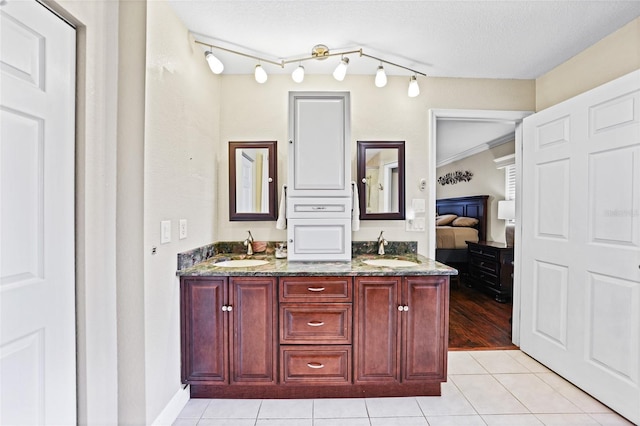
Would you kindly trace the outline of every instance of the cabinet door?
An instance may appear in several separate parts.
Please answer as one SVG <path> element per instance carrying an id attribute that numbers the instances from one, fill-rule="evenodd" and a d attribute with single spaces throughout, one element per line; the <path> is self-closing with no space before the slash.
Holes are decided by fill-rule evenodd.
<path id="1" fill-rule="evenodd" d="M 351 196 L 350 176 L 351 152 L 350 139 L 349 92 L 290 92 L 289 103 L 289 129 L 290 139 L 288 156 L 289 160 L 288 177 L 289 175 L 288 196 L 336 196 L 347 197 Z"/>
<path id="2" fill-rule="evenodd" d="M 355 375 L 354 379 L 355 383 L 380 382 L 399 382 L 400 345 L 401 341 L 399 320 L 401 313 L 398 309 L 400 299 L 401 281 L 399 277 L 357 277 L 355 281 L 355 294 L 356 302 L 354 322 L 354 351 L 355 355 L 354 368 Z"/>
<path id="3" fill-rule="evenodd" d="M 182 383 L 189 383 L 226 384 L 228 380 L 228 349 L 227 344 L 228 314 L 221 309 L 225 304 L 227 283 L 225 278 L 181 278 L 181 329 L 182 363 Z"/>
<path id="4" fill-rule="evenodd" d="M 403 338 L 402 359 L 402 382 L 421 380 L 446 379 L 447 354 L 448 342 L 448 322 L 449 278 L 445 276 L 418 276 L 403 278 L 403 306 L 408 307 L 402 313 L 402 334 Z"/>
<path id="5" fill-rule="evenodd" d="M 251 383 L 272 384 L 276 382 L 277 332 L 277 308 L 276 277 L 229 277 L 230 296 L 229 303 L 231 321 L 230 325 L 231 335 L 231 383 Z"/>
<path id="6" fill-rule="evenodd" d="M 289 219 L 287 228 L 288 240 L 288 260 L 335 261 L 351 261 L 351 236 L 350 219 Z"/>

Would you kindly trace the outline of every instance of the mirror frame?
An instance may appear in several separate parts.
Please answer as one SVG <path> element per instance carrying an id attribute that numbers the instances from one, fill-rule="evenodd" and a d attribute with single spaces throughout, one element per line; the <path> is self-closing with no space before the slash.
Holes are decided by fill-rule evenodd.
<path id="1" fill-rule="evenodd" d="M 357 181 L 359 189 L 360 220 L 405 220 L 405 141 L 357 141 Z M 398 153 L 398 208 L 399 212 L 379 213 L 366 213 L 366 153 L 367 149 L 397 149 Z"/>
<path id="2" fill-rule="evenodd" d="M 277 141 L 230 141 L 228 148 L 229 189 L 229 221 L 275 221 L 277 218 L 277 152 Z M 269 158 L 268 163 L 269 173 L 268 192 L 269 211 L 265 213 L 246 213 L 237 211 L 236 202 L 236 160 L 235 158 L 237 149 L 253 149 L 257 149 L 264 148 L 268 150 Z"/>

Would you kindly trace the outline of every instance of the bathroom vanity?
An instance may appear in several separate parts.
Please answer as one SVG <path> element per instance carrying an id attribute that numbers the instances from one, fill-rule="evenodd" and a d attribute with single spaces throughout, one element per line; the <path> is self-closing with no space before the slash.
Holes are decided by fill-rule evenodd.
<path id="1" fill-rule="evenodd" d="M 191 397 L 222 398 L 294 398 L 440 395 L 440 383 L 446 380 L 447 364 L 449 279 L 455 270 L 419 255 L 399 256 L 357 255 L 349 262 L 290 262 L 270 256 L 254 256 L 252 262 L 220 265 L 229 255 L 216 255 L 193 266 L 180 269 L 182 358 L 182 382 L 191 385 Z"/>

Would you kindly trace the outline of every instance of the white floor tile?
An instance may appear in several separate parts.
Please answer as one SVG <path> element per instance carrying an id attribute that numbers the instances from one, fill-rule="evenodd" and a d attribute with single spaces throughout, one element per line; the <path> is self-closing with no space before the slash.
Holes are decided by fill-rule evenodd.
<path id="1" fill-rule="evenodd" d="M 569 400 L 583 411 L 587 413 L 612 413 L 613 411 L 609 408 L 561 377 L 552 372 L 549 373 L 541 373 L 535 374 L 559 393 Z"/>
<path id="2" fill-rule="evenodd" d="M 567 425 L 584 426 L 598 425 L 598 423 L 593 419 L 586 414 L 536 414 L 536 416 L 544 425 L 551 426 L 563 426 Z"/>
<path id="3" fill-rule="evenodd" d="M 485 423 L 482 418 L 478 415 L 462 415 L 458 416 L 427 416 L 427 419 L 430 426 L 447 426 L 454 425 L 485 426 Z"/>
<path id="4" fill-rule="evenodd" d="M 579 413 L 583 411 L 572 403 L 557 392 L 550 386 L 534 374 L 498 374 L 493 376 L 523 404 L 533 413 Z"/>
<path id="5" fill-rule="evenodd" d="M 201 418 L 209 403 L 213 400 L 209 399 L 190 399 L 182 410 L 178 416 L 178 418 Z"/>
<path id="6" fill-rule="evenodd" d="M 597 413 L 589 415 L 601 425 L 606 426 L 633 426 L 634 424 L 623 417 L 615 413 Z"/>
<path id="7" fill-rule="evenodd" d="M 196 424 L 199 426 L 255 426 L 257 420 L 253 419 L 230 419 L 208 418 L 203 418 Z"/>
<path id="8" fill-rule="evenodd" d="M 509 414 L 530 413 L 527 409 L 491 375 L 455 375 L 450 378 L 479 414 Z"/>
<path id="9" fill-rule="evenodd" d="M 343 399 L 318 399 L 314 400 L 313 409 L 313 419 L 334 418 L 368 418 L 367 408 L 364 399 L 358 398 L 345 398 Z"/>
<path id="10" fill-rule="evenodd" d="M 422 417 L 423 415 L 415 398 L 411 397 L 406 398 L 375 398 L 365 399 L 366 404 L 369 415 L 370 418 L 377 417 Z"/>
<path id="11" fill-rule="evenodd" d="M 374 426 L 429 426 L 426 419 L 423 417 L 395 417 L 393 418 L 371 418 L 371 425 Z"/>
<path id="12" fill-rule="evenodd" d="M 371 424 L 370 420 L 367 416 L 366 418 L 351 418 L 329 419 L 314 419 L 313 426 L 370 426 Z"/>
<path id="13" fill-rule="evenodd" d="M 517 361 L 521 364 L 525 366 L 529 371 L 536 373 L 540 373 L 551 372 L 548 368 L 538 362 L 526 354 L 519 350 L 509 350 L 504 352 L 511 356 Z"/>
<path id="14" fill-rule="evenodd" d="M 483 415 L 482 417 L 485 422 L 488 426 L 539 426 L 544 424 L 539 421 L 535 415 L 531 414 L 508 414 L 506 415 Z"/>
<path id="15" fill-rule="evenodd" d="M 529 373 L 530 371 L 527 367 L 522 364 L 512 356 L 507 353 L 507 351 L 473 351 L 475 352 L 470 352 L 471 356 L 491 374 L 512 373 Z"/>
<path id="16" fill-rule="evenodd" d="M 258 419 L 312 419 L 313 409 L 313 400 L 309 399 L 268 399 L 263 400 L 258 415 Z"/>
<path id="17" fill-rule="evenodd" d="M 287 419 L 258 419 L 254 426 L 313 426 L 313 420 L 309 418 L 310 419 L 306 419 L 300 418 L 301 419 L 293 418 L 289 418 Z"/>
<path id="18" fill-rule="evenodd" d="M 464 351 L 450 351 L 448 354 L 448 375 L 471 374 L 489 374 L 470 354 L 470 352 Z"/>
<path id="19" fill-rule="evenodd" d="M 262 400 L 250 399 L 212 399 L 202 416 L 204 418 L 231 418 L 256 419 L 262 402 Z"/>
<path id="20" fill-rule="evenodd" d="M 477 414 L 469 402 L 455 385 L 450 381 L 441 385 L 441 396 L 425 397 L 416 397 L 416 400 L 423 412 L 426 416 L 459 415 L 473 415 Z"/>

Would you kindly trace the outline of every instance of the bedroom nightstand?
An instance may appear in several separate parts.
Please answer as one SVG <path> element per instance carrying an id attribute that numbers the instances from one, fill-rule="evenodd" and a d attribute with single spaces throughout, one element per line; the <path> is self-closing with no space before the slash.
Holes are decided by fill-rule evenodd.
<path id="1" fill-rule="evenodd" d="M 512 296 L 513 281 L 513 266 L 514 254 L 513 247 L 502 243 L 486 241 L 481 241 L 477 242 L 467 242 L 469 263 L 468 274 L 468 281 L 472 286 L 491 293 L 495 295 L 496 301 L 503 303 L 507 302 Z"/>

